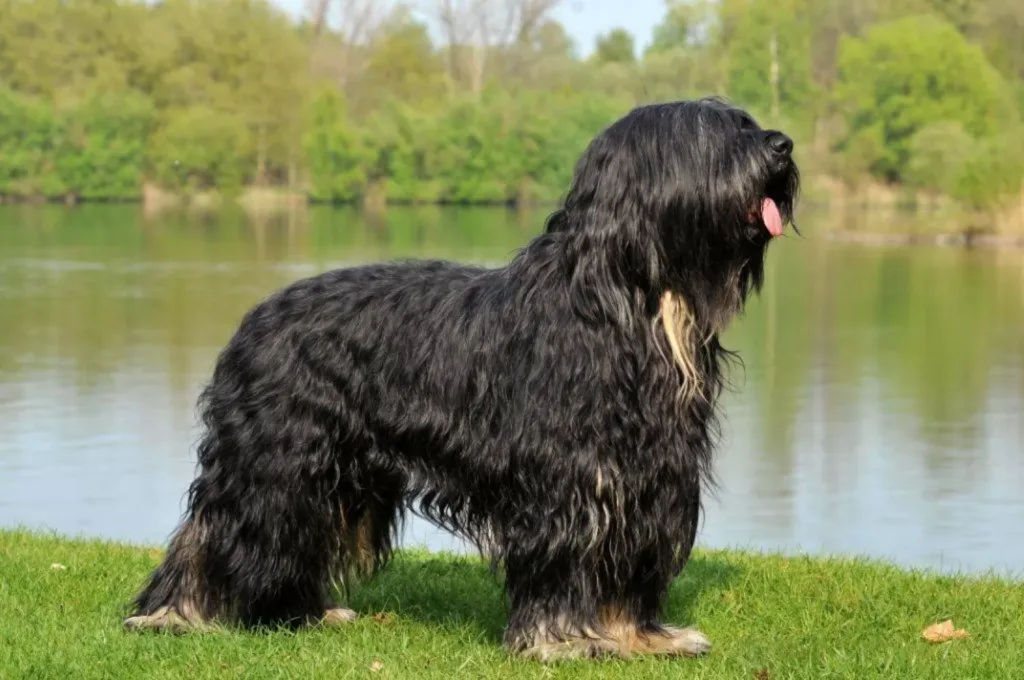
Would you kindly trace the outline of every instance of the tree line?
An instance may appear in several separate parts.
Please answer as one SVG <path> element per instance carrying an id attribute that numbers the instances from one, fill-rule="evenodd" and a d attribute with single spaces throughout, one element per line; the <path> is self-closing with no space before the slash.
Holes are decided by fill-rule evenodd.
<path id="1" fill-rule="evenodd" d="M 564 191 L 579 153 L 591 137 L 635 104 L 716 94 L 749 108 L 764 122 L 792 132 L 804 166 L 852 185 L 869 180 L 952 197 L 970 207 L 995 209 L 1024 197 L 1024 4 L 1016 0 L 669 0 L 650 45 L 640 54 L 630 33 L 617 28 L 600 37 L 587 57 L 551 15 L 560 0 L 313 0 L 297 20 L 265 0 L 0 0 L 0 195 L 7 199 L 129 200 L 139 197 L 146 183 L 176 192 L 236 192 L 247 186 L 286 187 L 320 201 L 519 203 L 556 200 Z"/>

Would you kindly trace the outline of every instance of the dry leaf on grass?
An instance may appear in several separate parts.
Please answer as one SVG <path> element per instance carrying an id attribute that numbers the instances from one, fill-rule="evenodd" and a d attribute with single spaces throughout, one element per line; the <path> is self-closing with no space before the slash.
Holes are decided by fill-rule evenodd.
<path id="1" fill-rule="evenodd" d="M 375 623 L 383 625 L 390 625 L 396 623 L 396 616 L 390 612 L 380 612 L 373 615 L 371 618 Z"/>
<path id="2" fill-rule="evenodd" d="M 955 628 L 951 619 L 940 623 L 934 624 L 926 628 L 922 632 L 922 637 L 926 640 L 933 643 L 941 643 L 956 639 L 969 637 L 970 634 L 965 630 Z"/>
<path id="3" fill-rule="evenodd" d="M 370 671 L 375 673 L 381 671 L 384 667 L 383 663 L 379 660 L 375 660 L 369 667 Z"/>
<path id="4" fill-rule="evenodd" d="M 769 672 L 767 668 L 762 668 L 754 673 L 755 680 L 770 680 Z"/>

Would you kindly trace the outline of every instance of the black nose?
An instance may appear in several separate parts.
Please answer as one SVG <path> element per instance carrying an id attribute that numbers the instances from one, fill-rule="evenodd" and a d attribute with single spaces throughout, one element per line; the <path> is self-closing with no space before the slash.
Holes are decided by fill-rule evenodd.
<path id="1" fill-rule="evenodd" d="M 792 151 L 794 145 L 792 139 L 780 132 L 769 132 L 767 138 L 767 143 L 770 149 L 775 153 L 781 155 L 789 155 Z"/>

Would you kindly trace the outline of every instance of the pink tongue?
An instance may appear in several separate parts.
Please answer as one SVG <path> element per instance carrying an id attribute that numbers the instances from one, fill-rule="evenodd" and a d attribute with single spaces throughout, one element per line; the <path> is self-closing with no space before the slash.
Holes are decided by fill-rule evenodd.
<path id="1" fill-rule="evenodd" d="M 763 201 L 762 206 L 762 218 L 765 225 L 772 236 L 780 236 L 783 232 L 783 225 L 781 215 L 775 202 L 770 198 L 766 197 Z"/>

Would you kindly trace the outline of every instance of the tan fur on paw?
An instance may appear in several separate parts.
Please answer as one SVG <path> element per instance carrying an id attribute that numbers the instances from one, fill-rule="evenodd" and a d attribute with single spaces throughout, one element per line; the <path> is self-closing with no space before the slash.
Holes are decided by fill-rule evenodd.
<path id="1" fill-rule="evenodd" d="M 638 634 L 632 645 L 632 652 L 640 654 L 687 656 L 694 657 L 706 654 L 711 651 L 712 644 L 705 635 L 695 628 L 679 628 L 667 626 L 656 632 Z"/>
<path id="2" fill-rule="evenodd" d="M 356 620 L 358 616 L 354 610 L 339 607 L 328 609 L 321 620 L 322 626 L 331 627 L 339 626 L 350 623 Z"/>
<path id="3" fill-rule="evenodd" d="M 585 627 L 581 629 L 563 624 L 554 629 L 564 632 L 557 634 L 545 623 L 540 624 L 530 643 L 518 651 L 520 656 L 546 662 L 574 659 L 616 656 L 625 660 L 641 655 L 696 657 L 708 653 L 712 645 L 706 636 L 694 628 L 682 628 L 663 626 L 642 630 L 618 611 L 609 609 L 603 612 L 600 631 Z"/>
<path id="4" fill-rule="evenodd" d="M 578 659 L 592 659 L 611 656 L 619 652 L 618 648 L 614 642 L 605 639 L 595 638 L 574 637 L 563 640 L 541 640 L 520 651 L 519 655 L 524 658 L 537 660 L 545 663 L 558 661 Z"/>
<path id="5" fill-rule="evenodd" d="M 209 624 L 195 617 L 190 618 L 182 615 L 175 607 L 166 606 L 158 609 L 150 614 L 130 617 L 124 620 L 123 628 L 128 631 L 141 631 L 150 630 L 180 633 L 196 630 L 208 630 L 212 628 Z"/>

